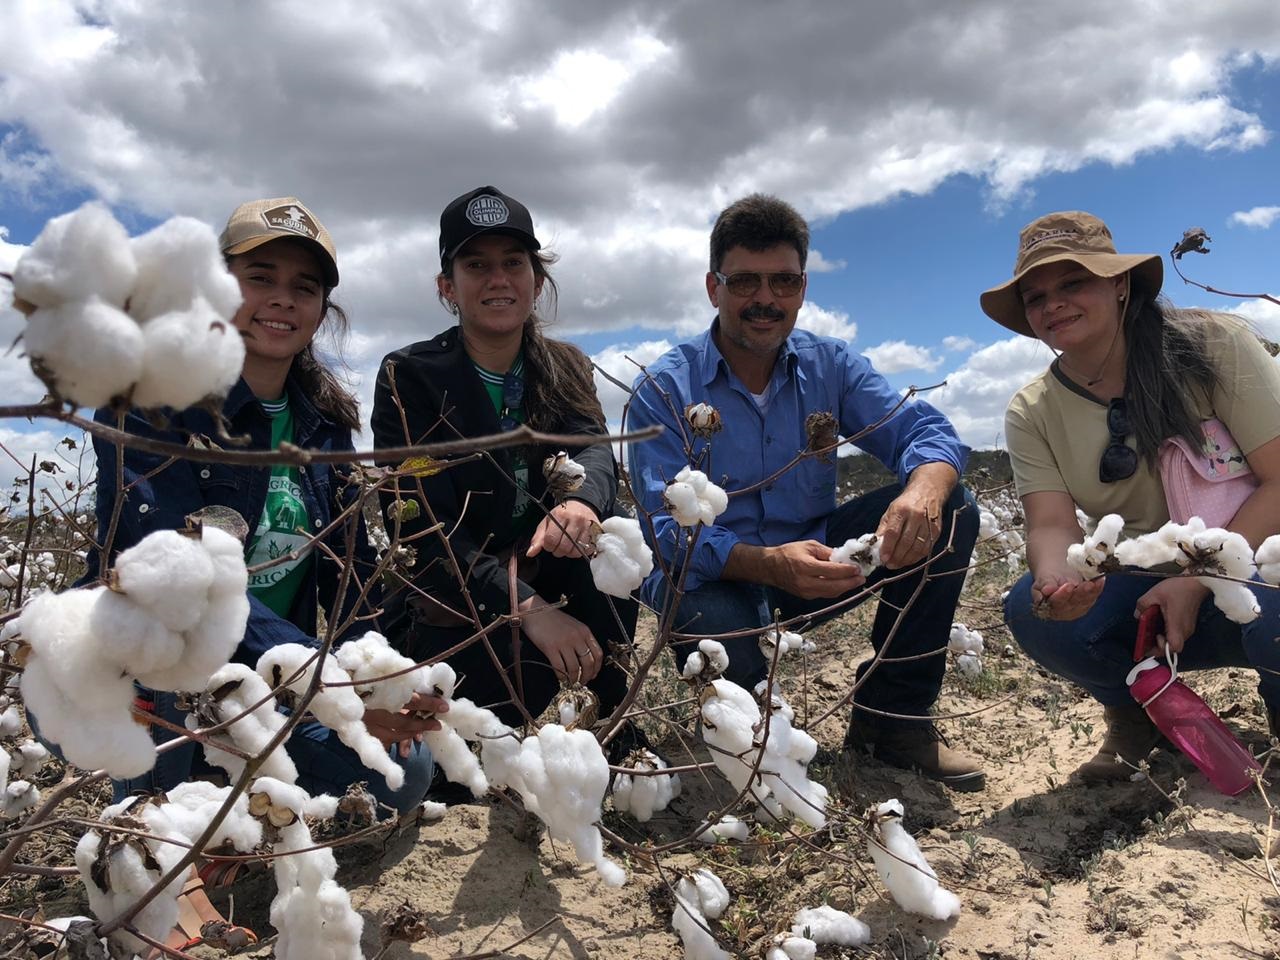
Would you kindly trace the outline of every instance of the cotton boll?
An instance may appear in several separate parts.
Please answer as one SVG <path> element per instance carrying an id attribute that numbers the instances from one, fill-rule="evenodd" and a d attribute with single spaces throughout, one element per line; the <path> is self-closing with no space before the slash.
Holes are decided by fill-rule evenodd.
<path id="1" fill-rule="evenodd" d="M 699 641 L 697 650 L 689 655 L 682 670 L 682 677 L 686 679 L 700 678 L 705 681 L 721 675 L 729 666 L 729 657 L 724 647 L 720 642 L 708 639 Z"/>
<path id="2" fill-rule="evenodd" d="M 6 738 L 15 737 L 21 733 L 23 721 L 21 712 L 17 704 L 10 704 L 0 715 L 0 737 Z"/>
<path id="3" fill-rule="evenodd" d="M 419 812 L 422 819 L 428 821 L 434 821 L 442 819 L 447 813 L 448 809 L 447 805 L 443 803 L 428 800 L 423 802 L 419 808 Z"/>
<path id="4" fill-rule="evenodd" d="M 980 656 L 972 654 L 962 654 L 955 659 L 955 665 L 960 674 L 967 677 L 975 677 L 980 675 L 982 671 L 982 661 Z"/>
<path id="5" fill-rule="evenodd" d="M 441 729 L 425 731 L 423 737 L 435 761 L 443 770 L 450 781 L 466 785 L 477 798 L 483 797 L 489 790 L 489 783 L 479 761 L 466 742 L 447 723 L 442 722 Z M 447 720 L 449 714 L 443 714 L 440 719 Z"/>
<path id="6" fill-rule="evenodd" d="M 746 840 L 749 834 L 748 824 L 731 815 L 726 815 L 714 824 L 710 824 L 696 836 L 700 842 L 712 844 L 732 840 L 742 841 Z"/>
<path id="7" fill-rule="evenodd" d="M 995 538 L 1001 532 L 999 524 L 995 516 L 991 511 L 984 507 L 979 509 L 979 539 L 984 540 Z"/>
<path id="8" fill-rule="evenodd" d="M 8 783 L 3 793 L 3 804 L 0 808 L 0 817 L 7 819 L 15 818 L 36 805 L 40 799 L 40 791 L 32 784 L 25 780 L 19 779 Z"/>
<path id="9" fill-rule="evenodd" d="M 1253 552 L 1248 542 L 1241 534 L 1221 529 L 1209 529 L 1192 537 L 1192 547 L 1197 556 L 1205 558 L 1203 566 L 1208 569 L 1236 579 L 1246 580 L 1251 578 L 1254 571 Z"/>
<path id="10" fill-rule="evenodd" d="M 949 651 L 957 655 L 966 654 L 980 655 L 983 651 L 984 645 L 982 634 L 978 631 L 969 629 L 962 623 L 953 623 L 949 636 L 948 645 Z"/>
<path id="11" fill-rule="evenodd" d="M 1083 577 L 1090 578 L 1115 568 L 1117 563 L 1114 557 L 1114 551 L 1124 524 L 1123 518 L 1117 514 L 1109 514 L 1099 521 L 1092 535 L 1088 536 L 1081 544 L 1073 544 L 1068 548 L 1067 559 L 1068 565 Z"/>
<path id="12" fill-rule="evenodd" d="M 223 396 L 237 383 L 244 361 L 243 341 L 234 326 L 201 297 L 197 297 L 189 310 L 166 313 L 150 321 L 143 326 L 144 354 L 143 371 L 132 394 L 135 404 L 144 408 L 168 407 L 185 409 L 211 396 Z"/>
<path id="13" fill-rule="evenodd" d="M 24 348 L 40 375 L 58 395 L 80 406 L 91 407 L 104 406 L 125 395 L 142 374 L 144 358 L 144 337 L 136 322 L 119 309 L 96 298 L 40 309 L 30 316 L 23 333 Z"/>
<path id="14" fill-rule="evenodd" d="M 898 800 L 890 800 L 881 804 L 870 814 L 871 830 L 868 840 L 868 849 L 883 883 L 899 906 L 908 911 L 936 920 L 946 920 L 959 914 L 961 905 L 957 897 L 939 884 L 936 874 L 927 862 L 915 841 L 902 826 L 903 806 Z"/>
<path id="15" fill-rule="evenodd" d="M 600 524 L 602 531 L 596 541 L 596 554 L 590 561 L 590 566 L 597 589 L 612 596 L 626 598 L 640 586 L 653 569 L 653 555 L 645 542 L 638 520 L 621 517 L 609 517 Z"/>
<path id="16" fill-rule="evenodd" d="M 200 622 L 183 634 L 185 645 L 182 660 L 159 676 L 152 672 L 138 672 L 139 681 L 157 690 L 196 691 L 204 688 L 210 676 L 229 661 L 244 635 L 250 612 L 250 605 L 247 594 L 240 593 L 229 596 L 210 595 L 210 601 Z"/>
<path id="17" fill-rule="evenodd" d="M 143 323 L 165 314 L 189 309 L 197 296 L 204 298 L 223 319 L 230 320 L 242 302 L 238 281 L 229 273 L 216 236 L 208 225 L 188 217 L 174 217 L 131 241 L 132 252 L 137 264 L 137 280 L 130 299 L 130 313 Z"/>
<path id="18" fill-rule="evenodd" d="M 648 822 L 655 813 L 666 809 L 681 790 L 679 778 L 676 774 L 654 776 L 619 773 L 614 779 L 613 794 L 614 810 L 619 813 L 630 813 L 639 822 Z M 626 760 L 624 765 L 633 769 L 654 771 L 666 769 L 668 765 L 660 756 L 648 749 L 634 751 Z"/>
<path id="19" fill-rule="evenodd" d="M 210 598 L 218 598 L 243 594 L 248 587 L 248 575 L 244 557 L 244 546 L 236 537 L 226 531 L 211 525 L 203 525 L 201 531 L 201 543 L 210 560 L 213 571 L 213 579 L 209 589 Z"/>
<path id="20" fill-rule="evenodd" d="M 686 466 L 680 470 L 675 479 L 667 488 L 665 494 L 666 503 L 673 518 L 683 527 L 693 527 L 699 524 L 710 525 L 727 508 L 728 498 L 724 490 L 709 481 L 705 473 Z"/>
<path id="21" fill-rule="evenodd" d="M 1250 623 L 1261 614 L 1260 605 L 1251 590 L 1243 584 L 1207 576 L 1196 578 L 1212 592 L 1214 603 L 1231 621 L 1241 624 Z"/>
<path id="22" fill-rule="evenodd" d="M 13 753 L 10 773 L 17 777 L 26 777 L 37 772 L 49 757 L 49 752 L 44 745 L 34 740 L 28 740 L 16 746 Z"/>
<path id="23" fill-rule="evenodd" d="M 130 598 L 109 590 L 98 590 L 90 615 L 100 644 L 99 651 L 104 658 L 125 671 L 145 666 L 147 670 L 163 670 L 174 666 L 184 653 L 185 643 L 181 633 L 170 629 L 150 611 L 136 603 Z"/>
<path id="24" fill-rule="evenodd" d="M 219 743 L 227 743 L 252 756 L 259 756 L 285 723 L 286 717 L 275 710 L 275 700 L 270 697 L 271 689 L 266 682 L 244 664 L 232 663 L 223 667 L 210 676 L 206 687 L 210 692 L 224 690 L 222 699 L 212 703 L 209 708 L 216 723 L 224 723 L 234 718 L 239 717 L 228 729 L 211 736 L 211 742 L 204 752 L 208 760 L 226 770 L 233 781 L 237 781 L 243 772 L 246 761 L 235 755 L 216 748 Z M 259 768 L 258 775 L 291 784 L 296 782 L 298 773 L 283 743 L 275 748 Z M 202 725 L 199 718 L 190 713 L 184 720 L 188 729 L 195 730 Z M 253 712 L 246 712 L 256 704 Z"/>
<path id="25" fill-rule="evenodd" d="M 188 842 L 193 843 L 201 836 L 230 793 L 232 786 L 220 787 L 206 781 L 194 780 L 179 785 L 166 793 L 167 802 L 163 809 L 173 826 Z M 236 799 L 231 809 L 207 844 L 207 848 L 214 848 L 229 842 L 238 852 L 251 853 L 263 840 L 263 824 L 249 814 L 248 797 L 242 793 Z"/>
<path id="26" fill-rule="evenodd" d="M 1273 535 L 1266 538 L 1256 551 L 1254 559 L 1258 573 L 1262 580 L 1273 585 L 1280 584 L 1280 535 Z"/>
<path id="27" fill-rule="evenodd" d="M 779 659 L 792 652 L 813 653 L 817 646 L 805 640 L 800 634 L 775 628 L 760 635 L 758 643 L 762 652 L 768 661 L 773 661 L 775 648 Z"/>
<path id="28" fill-rule="evenodd" d="M 871 930 L 866 924 L 849 914 L 826 905 L 813 908 L 805 908 L 798 911 L 793 918 L 792 933 L 807 937 L 818 944 L 833 944 L 845 946 L 863 946 L 871 941 Z"/>
<path id="29" fill-rule="evenodd" d="M 696 894 L 683 896 L 679 892 L 687 882 L 683 880 L 678 888 L 672 915 L 672 927 L 680 938 L 684 946 L 686 960 L 732 960 L 732 955 L 719 947 L 707 926 L 707 919 L 700 910 L 696 901 Z"/>
<path id="30" fill-rule="evenodd" d="M 857 538 L 849 539 L 841 546 L 833 549 L 830 558 L 831 562 L 848 564 L 858 566 L 863 577 L 869 576 L 872 571 L 882 563 L 880 552 L 880 538 L 874 533 L 868 533 Z"/>
<path id="31" fill-rule="evenodd" d="M 89 201 L 74 212 L 51 219 L 18 261 L 13 271 L 13 292 L 16 297 L 44 308 L 96 297 L 118 308 L 123 307 L 137 278 L 138 270 L 126 231 L 103 204 Z"/>
<path id="32" fill-rule="evenodd" d="M 357 639 L 346 643 L 337 649 L 335 657 L 339 665 L 350 674 L 352 680 L 356 682 L 355 692 L 364 700 L 365 708 L 399 711 L 418 692 L 426 689 L 426 671 L 420 668 L 415 669 L 415 662 L 392 648 L 384 636 L 376 632 L 371 631 Z"/>
<path id="33" fill-rule="evenodd" d="M 113 576 L 118 589 L 133 602 L 154 615 L 171 630 L 182 631 L 190 629 L 204 616 L 208 592 L 214 577 L 213 565 L 200 539 L 175 530 L 159 530 L 149 534 L 136 544 L 118 555 L 113 570 Z"/>
<path id="34" fill-rule="evenodd" d="M 1166 535 L 1164 528 L 1157 531 L 1124 541 L 1116 545 L 1114 553 L 1117 560 L 1122 564 L 1147 569 L 1176 561 L 1178 557 L 1178 551 L 1174 540 Z"/>
<path id="35" fill-rule="evenodd" d="M 101 587 L 40 594 L 25 606 L 18 620 L 20 630 L 33 650 L 27 666 L 36 662 L 47 671 L 46 676 L 70 705 L 72 717 L 84 710 L 127 710 L 133 699 L 133 682 L 119 667 L 103 657 L 92 617 Z M 23 689 L 29 707 L 41 717 L 42 712 L 27 694 L 24 674 Z"/>
<path id="36" fill-rule="evenodd" d="M 813 960 L 816 956 L 817 944 L 812 940 L 792 934 L 778 934 L 766 954 L 766 960 Z"/>
<path id="37" fill-rule="evenodd" d="M 697 868 L 683 881 L 692 885 L 702 912 L 707 918 L 716 919 L 723 915 L 729 905 L 731 898 L 724 884 L 716 874 L 707 868 Z"/>

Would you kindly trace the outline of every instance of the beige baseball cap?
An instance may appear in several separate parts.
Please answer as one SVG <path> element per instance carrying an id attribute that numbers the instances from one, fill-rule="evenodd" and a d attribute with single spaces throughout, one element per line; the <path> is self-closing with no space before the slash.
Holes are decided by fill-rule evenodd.
<path id="1" fill-rule="evenodd" d="M 337 287 L 339 280 L 335 248 L 330 234 L 310 210 L 295 197 L 284 197 L 251 201 L 237 207 L 226 224 L 219 241 L 222 252 L 227 256 L 242 254 L 270 241 L 282 238 L 300 238 L 312 242 L 317 249 L 325 275 L 325 282 L 328 287 Z"/>
<path id="2" fill-rule="evenodd" d="M 1091 214 L 1079 211 L 1064 211 L 1041 216 L 1022 229 L 1013 278 L 981 294 L 980 303 L 985 313 L 997 322 L 1025 336 L 1035 337 L 1027 319 L 1017 284 L 1025 274 L 1036 267 L 1053 262 L 1068 261 L 1078 263 L 1096 276 L 1110 278 L 1130 271 L 1134 289 L 1154 298 L 1161 289 L 1163 277 L 1162 257 L 1157 254 L 1118 254 L 1110 231 L 1102 220 Z"/>

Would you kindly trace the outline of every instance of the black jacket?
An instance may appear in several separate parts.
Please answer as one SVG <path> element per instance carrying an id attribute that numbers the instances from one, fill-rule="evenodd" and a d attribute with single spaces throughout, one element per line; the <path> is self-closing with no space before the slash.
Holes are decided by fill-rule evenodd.
<path id="1" fill-rule="evenodd" d="M 455 327 L 431 339 L 412 344 L 384 357 L 376 385 L 372 418 L 375 447 L 385 447 L 487 436 L 500 433 L 499 417 L 463 345 L 460 328 Z M 402 540 L 431 527 L 431 514 L 451 532 L 450 546 L 464 572 L 469 571 L 468 588 L 482 620 L 488 622 L 510 610 L 507 569 L 496 556 L 513 545 L 509 528 L 516 495 L 510 447 L 428 477 L 399 479 L 398 488 L 401 499 L 417 499 L 418 481 L 431 508 L 400 524 Z M 468 613 L 439 535 L 432 533 L 410 543 L 417 555 L 412 577 L 419 588 L 462 614 Z M 613 514 L 617 485 L 615 462 L 607 442 L 570 447 L 568 453 L 587 470 L 584 485 L 572 496 L 592 506 L 602 518 Z M 577 410 L 553 410 L 551 433 L 600 435 L 601 427 Z M 546 486 L 541 467 L 543 460 L 558 451 L 547 446 L 528 450 L 530 497 L 543 498 Z M 387 601 L 387 621 L 394 620 L 403 610 L 405 591 Z M 383 511 L 398 498 L 395 486 L 383 488 Z M 521 601 L 537 592 L 523 580 L 516 586 Z M 389 372 L 393 367 L 395 387 L 393 394 Z M 526 369 L 526 381 L 536 372 Z"/>

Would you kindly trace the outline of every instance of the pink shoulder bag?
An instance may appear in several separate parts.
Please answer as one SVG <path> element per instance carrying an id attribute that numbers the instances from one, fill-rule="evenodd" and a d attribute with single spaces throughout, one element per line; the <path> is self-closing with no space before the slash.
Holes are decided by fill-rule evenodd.
<path id="1" fill-rule="evenodd" d="M 1196 450 L 1181 437 L 1168 438 L 1162 445 L 1159 456 L 1160 472 L 1170 517 L 1174 522 L 1185 523 L 1192 516 L 1198 516 L 1210 527 L 1225 527 L 1259 483 L 1226 426 L 1219 419 L 1207 419 L 1201 425 L 1204 435 L 1202 449 Z"/>

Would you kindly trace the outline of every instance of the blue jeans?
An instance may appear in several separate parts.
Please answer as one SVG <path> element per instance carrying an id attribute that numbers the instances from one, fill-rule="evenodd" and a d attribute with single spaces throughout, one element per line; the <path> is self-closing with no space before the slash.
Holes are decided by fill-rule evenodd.
<path id="1" fill-rule="evenodd" d="M 390 755 L 405 771 L 405 782 L 399 791 L 391 791 L 383 776 L 364 766 L 355 751 L 343 744 L 331 729 L 315 721 L 300 722 L 285 745 L 298 771 L 298 784 L 313 796 L 324 793 L 340 796 L 354 783 L 363 782 L 378 801 L 404 814 L 422 802 L 432 781 L 435 765 L 430 750 L 422 744 L 415 744 L 408 758 L 400 758 L 397 746 L 391 748 Z M 197 744 L 190 742 L 158 755 L 153 769 L 135 778 L 112 781 L 114 802 L 118 802 L 135 793 L 142 792 L 152 794 L 167 791 L 199 774 L 207 772 L 221 774 L 222 770 L 209 764 Z M 174 707 L 172 693 L 153 693 L 157 713 L 180 724 L 184 715 Z M 176 736 L 157 726 L 152 726 L 152 737 L 159 744 Z M 30 714 L 28 718 L 36 737 L 40 736 L 36 718 Z M 63 757 L 57 745 L 41 740 L 56 756 Z"/>
<path id="2" fill-rule="evenodd" d="M 925 717 L 940 692 L 950 628 L 978 531 L 978 512 L 971 494 L 959 484 L 946 504 L 942 516 L 942 535 L 933 552 L 946 544 L 954 523 L 953 549 L 928 566 L 929 579 L 920 587 L 926 571 L 918 571 L 883 585 L 870 637 L 874 649 L 879 652 L 893 633 L 886 658 L 917 657 L 921 659 L 880 662 L 869 675 L 870 659 L 857 668 L 858 680 L 865 678 L 855 695 L 855 704 L 886 712 Z M 772 624 L 775 608 L 784 620 L 818 611 L 844 598 L 802 599 L 774 587 L 737 581 L 714 581 L 686 593 L 673 620 L 673 632 L 712 635 Z M 890 503 L 903 491 L 896 483 L 840 505 L 828 518 L 826 543 L 834 547 L 875 529 Z M 769 665 L 755 636 L 723 640 L 731 662 L 725 678 L 749 689 L 767 676 Z M 877 568 L 858 592 L 903 573 Z M 681 667 L 697 642 L 682 641 L 672 647 Z M 809 629 L 838 615 L 830 613 L 812 616 L 799 627 Z M 663 609 L 669 586 L 664 582 L 658 590 L 656 609 Z"/>
<path id="3" fill-rule="evenodd" d="M 1024 575 L 1005 598 L 1005 620 L 1018 643 L 1031 658 L 1051 672 L 1079 684 L 1105 706 L 1133 705 L 1125 680 L 1132 667 L 1137 628 L 1136 601 L 1159 581 L 1153 577 L 1122 573 L 1108 574 L 1101 594 L 1085 615 L 1073 621 L 1042 620 L 1032 613 L 1030 590 L 1032 574 Z M 1280 590 L 1264 587 L 1251 588 L 1261 607 L 1261 615 L 1249 624 L 1239 625 L 1226 618 L 1208 597 L 1201 606 L 1195 630 L 1178 659 L 1179 671 L 1244 665 L 1259 670 L 1259 693 L 1269 709 L 1280 705 Z"/>

